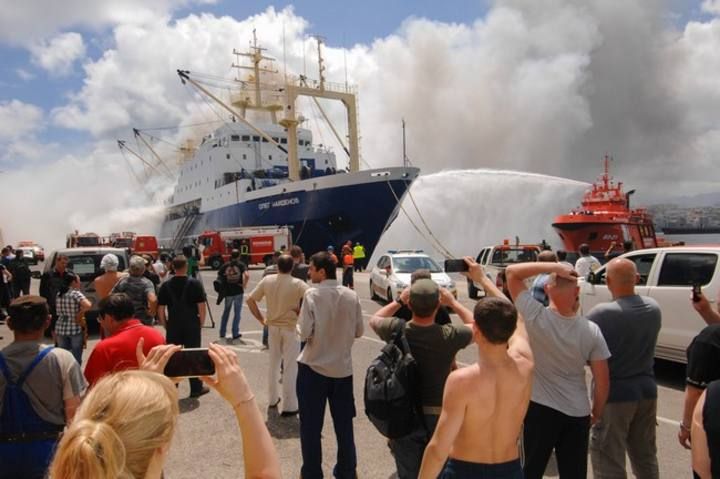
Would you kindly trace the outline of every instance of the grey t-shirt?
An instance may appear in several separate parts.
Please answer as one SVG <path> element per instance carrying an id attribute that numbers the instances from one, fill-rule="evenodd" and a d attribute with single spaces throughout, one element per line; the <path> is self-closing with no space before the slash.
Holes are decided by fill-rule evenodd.
<path id="1" fill-rule="evenodd" d="M 59 348 L 54 348 L 33 370 L 26 380 L 22 389 L 27 394 L 36 413 L 43 419 L 54 424 L 65 425 L 65 411 L 64 400 L 83 395 L 87 387 L 87 383 L 77 362 L 69 351 Z M 37 341 L 16 341 L 4 348 L 2 354 L 14 381 L 24 372 L 40 351 L 49 346 L 44 345 Z M 2 409 L 6 383 L 4 375 L 0 373 L 0 410 Z"/>
<path id="2" fill-rule="evenodd" d="M 588 361 L 606 359 L 611 356 L 599 327 L 582 316 L 564 317 L 536 301 L 526 289 L 517 297 L 515 305 L 524 318 L 534 356 L 535 364 L 531 401 L 557 410 L 569 416 L 578 417 L 588 416 L 591 410 L 585 378 L 585 366 Z"/>
<path id="3" fill-rule="evenodd" d="M 598 304 L 587 314 L 587 318 L 599 326 L 612 355 L 608 362 L 610 373 L 610 392 L 608 402 L 634 401 L 657 398 L 657 389 L 653 369 L 655 348 L 661 325 L 661 312 L 658 304 L 653 298 L 636 295 L 619 298 L 613 302 Z"/>
<path id="4" fill-rule="evenodd" d="M 152 282 L 148 279 L 144 277 L 127 276 L 118 281 L 111 291 L 114 293 L 126 293 L 132 301 L 134 306 L 134 317 L 141 320 L 145 320 L 149 319 L 147 310 L 148 306 L 148 294 L 155 294 L 155 288 Z"/>

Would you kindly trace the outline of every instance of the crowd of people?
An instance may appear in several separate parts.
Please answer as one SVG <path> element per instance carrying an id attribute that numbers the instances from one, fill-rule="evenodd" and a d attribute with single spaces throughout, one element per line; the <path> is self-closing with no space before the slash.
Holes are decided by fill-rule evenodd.
<path id="1" fill-rule="evenodd" d="M 656 435 L 657 387 L 653 371 L 654 353 L 663 318 L 657 302 L 634 291 L 639 276 L 634 262 L 621 258 L 609 259 L 605 279 L 613 300 L 580 314 L 578 275 L 598 267 L 583 248 L 575 265 L 564 262 L 564 255 L 543 250 L 537 261 L 507 266 L 503 287 L 498 287 L 472 258 L 466 258 L 467 276 L 486 293 L 471 310 L 432 280 L 427 270 L 413 272 L 410 285 L 369 319 L 369 326 L 385 342 L 405 340 L 414 365 L 413 387 L 404 392 L 418 408 L 417 419 L 408 433 L 387 440 L 399 479 L 495 477 L 542 479 L 553 451 L 561 479 L 587 477 L 589 464 L 595 478 L 626 477 L 627 458 L 636 477 L 659 478 Z M 157 259 L 131 256 L 127 273 L 118 272 L 118 258 L 111 254 L 102 259 L 103 274 L 93 280 L 98 298 L 97 317 L 103 335 L 81 368 L 86 331 L 85 316 L 91 306 L 63 255 L 42 278 L 39 297 L 23 289 L 7 307 L 7 324 L 15 340 L 0 352 L 0 479 L 20 477 L 88 478 L 161 477 L 179 412 L 177 387 L 162 373 L 170 357 L 182 348 L 199 347 L 209 305 L 202 281 L 192 277 L 187 256 Z M 306 259 L 298 245 L 279 255 L 246 297 L 250 275 L 237 250 L 219 270 L 214 286 L 224 304 L 218 339 L 207 348 L 217 373 L 212 377 L 189 377 L 191 398 L 216 390 L 233 409 L 241 436 L 246 477 L 281 477 L 278 455 L 235 352 L 221 345 L 239 340 L 242 304 L 266 330 L 268 353 L 268 406 L 286 417 L 299 416 L 303 479 L 321 478 L 324 412 L 329 405 L 337 443 L 334 477 L 357 478 L 357 455 L 353 422 L 355 411 L 352 345 L 364 332 L 363 312 L 358 295 L 352 290 L 357 254 L 349 243 L 338 260 L 331 248 Z M 691 450 L 694 476 L 720 478 L 720 314 L 702 293 L 692 305 L 708 325 L 689 345 L 684 411 L 677 440 Z M 459 368 L 455 355 L 472 343 L 477 350 L 477 362 Z M 57 347 L 44 346 L 44 332 L 51 331 Z M 586 381 L 586 366 L 593 376 L 590 389 Z M 460 321 L 453 324 L 447 310 L 455 313 Z"/>

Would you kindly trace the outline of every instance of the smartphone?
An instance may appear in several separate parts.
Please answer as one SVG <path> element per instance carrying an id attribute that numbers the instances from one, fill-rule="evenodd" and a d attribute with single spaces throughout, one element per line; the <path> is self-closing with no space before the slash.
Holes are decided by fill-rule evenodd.
<path id="1" fill-rule="evenodd" d="M 695 302 L 699 302 L 700 300 L 700 296 L 702 293 L 701 283 L 694 283 L 692 287 L 692 301 Z"/>
<path id="2" fill-rule="evenodd" d="M 207 348 L 187 348 L 176 352 L 171 357 L 164 370 L 164 374 L 169 377 L 196 377 L 213 375 L 215 372 L 215 366 L 212 360 L 209 356 Z"/>
<path id="3" fill-rule="evenodd" d="M 444 270 L 449 273 L 454 272 L 465 272 L 469 270 L 468 266 L 464 259 L 446 259 L 444 263 Z"/>

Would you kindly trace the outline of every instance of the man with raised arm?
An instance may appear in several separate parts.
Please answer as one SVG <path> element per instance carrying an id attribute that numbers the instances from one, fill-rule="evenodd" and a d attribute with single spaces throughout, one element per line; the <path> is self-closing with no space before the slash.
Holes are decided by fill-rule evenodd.
<path id="1" fill-rule="evenodd" d="M 443 404 L 443 391 L 448 377 L 454 366 L 456 353 L 471 344 L 472 336 L 470 325 L 473 321 L 472 313 L 455 299 L 447 289 L 441 288 L 430 278 L 416 280 L 402 292 L 401 296 L 378 311 L 370 320 L 370 325 L 380 338 L 389 342 L 397 332 L 403 331 L 411 353 L 417 363 L 417 373 L 418 389 L 408 392 L 422 409 L 423 421 L 414 430 L 404 437 L 389 440 L 388 444 L 395 459 L 398 479 L 414 479 L 418 477 L 419 470 L 425 448 L 436 427 Z M 436 323 L 436 317 L 439 310 L 447 306 L 451 306 L 465 325 L 446 324 L 442 325 Z M 407 322 L 395 316 L 405 302 L 412 313 L 411 320 Z"/>
<path id="2" fill-rule="evenodd" d="M 531 400 L 525 418 L 523 439 L 525 455 L 524 474 L 526 479 L 542 479 L 551 453 L 555 449 L 560 479 L 586 477 L 590 425 L 598 422 L 602 416 L 609 390 L 608 347 L 598 326 L 577 313 L 579 288 L 577 284 L 577 274 L 571 267 L 558 263 L 523 263 L 509 266 L 506 270 L 508 287 L 518 311 L 523 316 L 535 360 L 535 366 Z M 545 290 L 549 298 L 549 306 L 545 307 L 533 299 L 525 284 L 527 279 L 542 273 L 550 274 Z M 585 378 L 585 367 L 589 362 L 594 382 L 592 408 L 589 400 Z"/>
<path id="3" fill-rule="evenodd" d="M 468 277 L 481 285 L 488 296 L 476 304 L 473 314 L 472 337 L 478 348 L 478 362 L 472 366 L 459 369 L 451 373 L 445 385 L 441 414 L 434 434 L 425 451 L 419 478 L 470 478 L 477 477 L 522 478 L 522 469 L 519 457 L 518 442 L 530 398 L 534 360 L 523 321 L 512 304 L 486 275 L 481 266 L 467 256 L 466 261 L 469 267 Z"/>

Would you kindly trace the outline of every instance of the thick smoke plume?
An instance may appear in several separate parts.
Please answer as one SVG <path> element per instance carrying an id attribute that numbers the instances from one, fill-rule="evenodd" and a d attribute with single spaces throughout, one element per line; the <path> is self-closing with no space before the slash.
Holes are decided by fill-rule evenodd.
<path id="1" fill-rule="evenodd" d="M 346 63 L 348 80 L 359 85 L 362 158 L 373 167 L 402 163 L 400 118 L 407 119 L 408 157 L 427 174 L 447 169 L 510 169 L 590 181 L 600 172 L 602 156 L 607 152 L 615 157 L 614 174 L 637 191 L 636 202 L 664 199 L 669 195 L 713 191 L 718 183 L 706 172 L 715 170 L 720 152 L 720 129 L 715 118 L 720 107 L 720 22 L 713 2 L 706 2 L 705 15 L 680 27 L 672 23 L 673 14 L 662 0 L 627 2 L 619 0 L 497 0 L 484 17 L 461 24 L 446 24 L 423 19 L 407 19 L 393 35 L 343 50 L 330 39 L 325 51 L 328 80 L 343 82 Z M 162 196 L 171 184 L 151 183 L 149 196 L 132 183 L 122 156 L 114 148 L 114 139 L 130 137 L 130 128 L 181 125 L 218 120 L 220 116 L 174 75 L 177 68 L 229 77 L 232 47 L 244 48 L 256 28 L 261 42 L 274 57 L 282 59 L 284 33 L 288 72 L 315 75 L 314 52 L 306 38 L 311 30 L 301 11 L 271 9 L 244 20 L 201 14 L 172 19 L 167 15 L 134 22 L 119 20 L 101 44 L 110 45 L 99 57 L 83 59 L 84 85 L 40 122 L 35 114 L 36 132 L 0 134 L 1 162 L 26 165 L 2 175 L 3 191 L 16 202 L 4 218 L 5 241 L 31 238 L 57 244 L 71 228 L 104 232 L 122 229 L 130 223 L 113 218 L 131 218 L 143 230 L 158 225 L 161 207 L 147 198 Z M 471 212 L 476 195 L 475 184 L 484 173 L 445 173 L 417 188 L 418 197 L 435 182 L 454 177 L 466 190 L 436 207 Z M 493 225 L 483 225 L 483 231 L 498 230 L 487 237 L 525 235 L 525 229 L 506 218 L 521 214 L 536 218 L 559 203 L 528 203 L 528 211 L 511 211 L 492 217 Z M 91 145 L 45 144 L 41 131 L 49 127 L 79 130 L 93 135 Z M 314 119 L 304 126 L 314 129 L 317 142 L 333 144 L 332 135 Z M 345 112 L 335 105 L 326 106 L 341 131 Z M 577 188 L 560 184 L 552 197 L 576 194 Z M 179 144 L 189 134 L 177 130 L 166 138 Z M 526 234 L 549 236 L 546 222 Z M 172 152 L 166 145 L 157 145 L 162 155 Z M 306 104 L 305 116 L 317 116 Z M 339 160 L 343 151 L 336 145 Z"/>

